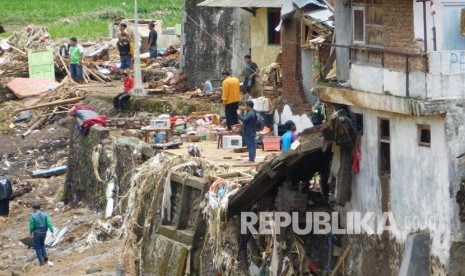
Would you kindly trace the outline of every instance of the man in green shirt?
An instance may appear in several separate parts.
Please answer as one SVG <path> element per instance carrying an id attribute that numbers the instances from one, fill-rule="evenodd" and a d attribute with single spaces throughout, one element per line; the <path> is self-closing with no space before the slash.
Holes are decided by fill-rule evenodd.
<path id="1" fill-rule="evenodd" d="M 246 63 L 246 68 L 245 68 L 243 73 L 244 77 L 244 81 L 242 87 L 242 91 L 245 95 L 247 101 L 248 97 L 246 96 L 250 96 L 250 94 L 255 83 L 255 78 L 259 73 L 260 71 L 256 63 L 252 62 L 251 56 L 247 54 L 244 58 L 244 59 Z"/>
<path id="2" fill-rule="evenodd" d="M 70 70 L 71 76 L 73 80 L 79 83 L 83 83 L 82 61 L 84 53 L 84 49 L 81 45 L 77 44 L 77 38 L 73 36 L 70 40 L 69 54 L 70 56 Z"/>
<path id="3" fill-rule="evenodd" d="M 41 207 L 40 204 L 34 204 L 32 207 L 35 213 L 30 217 L 29 228 L 30 233 L 33 238 L 34 246 L 40 266 L 44 265 L 48 260 L 45 247 L 45 241 L 47 232 L 47 228 L 52 234 L 53 239 L 54 237 L 54 230 L 50 218 L 48 214 L 40 211 Z"/>

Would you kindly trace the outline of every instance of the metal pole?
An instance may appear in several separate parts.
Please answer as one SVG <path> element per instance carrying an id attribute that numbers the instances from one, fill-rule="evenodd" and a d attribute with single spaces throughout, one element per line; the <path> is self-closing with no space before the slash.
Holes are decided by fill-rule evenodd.
<path id="1" fill-rule="evenodd" d="M 135 30 L 134 37 L 135 50 L 134 65 L 134 70 L 135 86 L 132 93 L 135 97 L 145 96 L 146 95 L 146 91 L 144 89 L 142 85 L 142 79 L 140 61 L 140 44 L 138 18 L 138 11 L 137 0 L 134 0 L 134 4 L 135 4 L 134 8 L 135 18 L 134 26 Z"/>
<path id="2" fill-rule="evenodd" d="M 423 0 L 423 12 L 424 34 L 424 52 L 426 52 L 428 51 L 427 42 L 427 26 L 426 9 L 426 1 L 428 0 Z"/>

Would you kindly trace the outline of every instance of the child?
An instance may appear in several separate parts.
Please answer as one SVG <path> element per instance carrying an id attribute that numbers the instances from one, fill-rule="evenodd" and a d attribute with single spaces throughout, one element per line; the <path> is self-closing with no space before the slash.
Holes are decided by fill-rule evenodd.
<path id="1" fill-rule="evenodd" d="M 82 83 L 83 81 L 82 62 L 84 50 L 82 46 L 78 44 L 77 43 L 77 38 L 73 36 L 70 40 L 69 54 L 70 56 L 70 70 L 71 76 L 73 80 L 79 83 Z"/>
<path id="2" fill-rule="evenodd" d="M 285 152 L 289 150 L 291 146 L 291 145 L 297 138 L 296 134 L 295 136 L 296 127 L 295 123 L 292 121 L 290 120 L 285 123 L 285 128 L 287 132 L 282 136 L 282 152 Z"/>
<path id="3" fill-rule="evenodd" d="M 131 96 L 130 94 L 134 87 L 134 80 L 128 72 L 124 72 L 123 74 L 124 78 L 124 92 L 121 93 L 114 97 L 114 107 L 117 111 L 119 109 L 124 110 L 128 108 L 128 106 L 129 100 Z"/>
<path id="4" fill-rule="evenodd" d="M 133 43 L 129 40 L 128 35 L 126 32 L 122 32 L 120 37 L 117 43 L 117 48 L 120 54 L 120 59 L 121 63 L 120 70 L 125 71 L 123 70 L 127 69 L 131 68 L 131 61 L 134 55 L 134 50 Z"/>

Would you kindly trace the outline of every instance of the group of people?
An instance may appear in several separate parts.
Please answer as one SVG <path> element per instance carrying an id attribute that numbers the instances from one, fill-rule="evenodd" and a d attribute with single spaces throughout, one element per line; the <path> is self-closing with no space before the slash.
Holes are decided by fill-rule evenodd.
<path id="1" fill-rule="evenodd" d="M 53 265 L 49 260 L 46 252 L 45 243 L 47 232 L 49 229 L 54 239 L 54 229 L 49 216 L 47 213 L 41 211 L 41 205 L 37 203 L 32 205 L 33 213 L 30 217 L 29 222 L 29 232 L 33 241 L 34 248 L 39 262 L 39 265 L 42 266 L 46 263 Z M 4 175 L 0 175 L 0 216 L 5 217 L 9 217 L 9 206 L 10 200 L 13 194 L 12 181 L 10 177 Z"/>
<path id="2" fill-rule="evenodd" d="M 130 36 L 126 30 L 127 28 L 127 24 L 123 22 L 119 26 L 118 40 L 116 46 L 120 56 L 120 72 L 122 75 L 124 86 L 124 91 L 114 97 L 114 107 L 115 111 L 127 109 L 131 93 L 134 87 L 134 80 L 132 77 L 130 70 L 132 66 L 134 55 L 134 45 Z M 83 74 L 82 63 L 84 55 L 84 48 L 79 44 L 76 37 L 71 37 L 69 43 L 69 50 L 70 70 L 71 78 L 78 83 L 83 83 Z M 148 25 L 150 31 L 148 39 L 147 50 L 149 51 L 151 60 L 155 60 L 158 54 L 157 44 L 158 34 L 155 29 L 155 23 L 151 21 Z"/>

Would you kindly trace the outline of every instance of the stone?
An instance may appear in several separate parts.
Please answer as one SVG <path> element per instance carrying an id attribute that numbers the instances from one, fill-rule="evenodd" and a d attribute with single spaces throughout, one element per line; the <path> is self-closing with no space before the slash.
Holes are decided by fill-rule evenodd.
<path id="1" fill-rule="evenodd" d="M 121 120 L 117 122 L 118 127 L 119 126 L 122 126 L 126 124 L 126 122 Z"/>
<path id="2" fill-rule="evenodd" d="M 94 267 L 89 269 L 86 271 L 86 274 L 91 274 L 99 272 L 103 271 L 102 270 L 102 268 L 98 267 Z"/>

